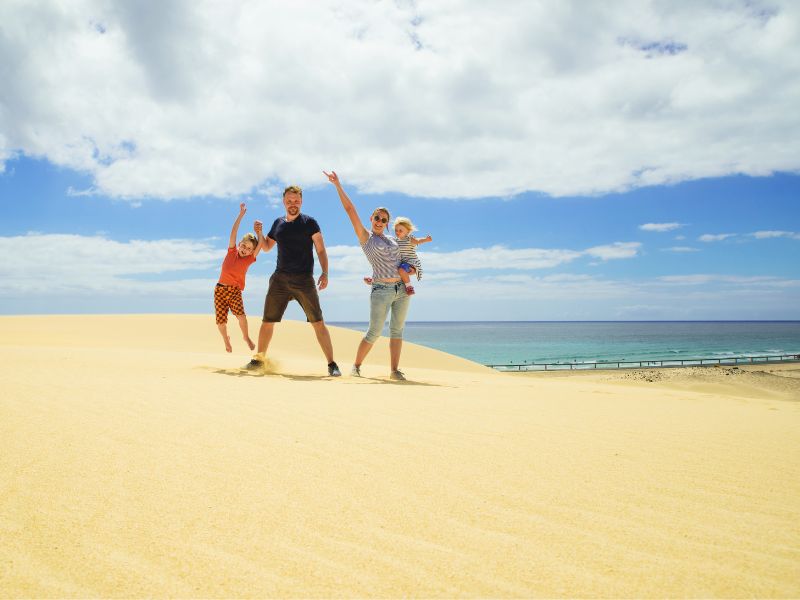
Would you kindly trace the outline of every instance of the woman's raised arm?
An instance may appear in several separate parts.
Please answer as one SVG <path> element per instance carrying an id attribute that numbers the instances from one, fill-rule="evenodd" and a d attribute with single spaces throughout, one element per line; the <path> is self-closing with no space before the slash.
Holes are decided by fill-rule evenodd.
<path id="1" fill-rule="evenodd" d="M 360 220 L 356 210 L 352 202 L 348 196 L 344 191 L 337 175 L 334 170 L 330 173 L 323 171 L 328 180 L 335 186 L 341 202 L 344 209 L 350 219 L 357 237 L 361 245 L 369 239 L 369 233 Z"/>

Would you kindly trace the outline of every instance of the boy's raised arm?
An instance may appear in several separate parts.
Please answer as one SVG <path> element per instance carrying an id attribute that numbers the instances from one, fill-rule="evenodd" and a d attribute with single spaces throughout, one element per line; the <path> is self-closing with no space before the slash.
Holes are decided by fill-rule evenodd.
<path id="1" fill-rule="evenodd" d="M 235 248 L 237 245 L 238 228 L 240 224 L 242 219 L 246 212 L 246 207 L 245 203 L 240 203 L 240 212 L 233 225 L 230 236 L 229 243 L 229 248 Z"/>

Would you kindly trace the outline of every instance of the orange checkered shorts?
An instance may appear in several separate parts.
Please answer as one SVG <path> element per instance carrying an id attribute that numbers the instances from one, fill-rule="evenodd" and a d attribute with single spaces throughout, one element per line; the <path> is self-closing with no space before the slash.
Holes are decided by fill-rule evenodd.
<path id="1" fill-rule="evenodd" d="M 234 315 L 245 315 L 241 290 L 234 286 L 227 286 L 218 284 L 214 290 L 214 303 L 216 319 L 216 324 L 227 324 L 229 308 Z"/>

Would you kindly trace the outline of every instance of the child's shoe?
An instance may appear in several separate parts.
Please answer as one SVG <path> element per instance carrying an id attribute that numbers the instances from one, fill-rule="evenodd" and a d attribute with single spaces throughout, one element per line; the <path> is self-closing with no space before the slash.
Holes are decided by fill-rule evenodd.
<path id="1" fill-rule="evenodd" d="M 413 286 L 409 285 L 406 285 L 405 287 L 407 295 L 410 296 L 415 294 L 415 290 Z"/>
<path id="2" fill-rule="evenodd" d="M 364 277 L 363 279 L 364 283 L 371 286 L 373 283 L 373 278 L 369 277 Z"/>

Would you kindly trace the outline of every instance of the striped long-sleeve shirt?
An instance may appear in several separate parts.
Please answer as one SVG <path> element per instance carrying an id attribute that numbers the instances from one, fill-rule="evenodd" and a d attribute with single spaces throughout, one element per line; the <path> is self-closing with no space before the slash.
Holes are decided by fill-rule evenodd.
<path id="1" fill-rule="evenodd" d="M 386 236 L 382 234 L 376 234 L 370 231 L 370 236 L 366 242 L 361 245 L 363 251 L 373 269 L 372 278 L 375 280 L 397 278 L 398 274 L 397 269 L 400 262 L 400 253 L 398 245 L 395 239 Z"/>

